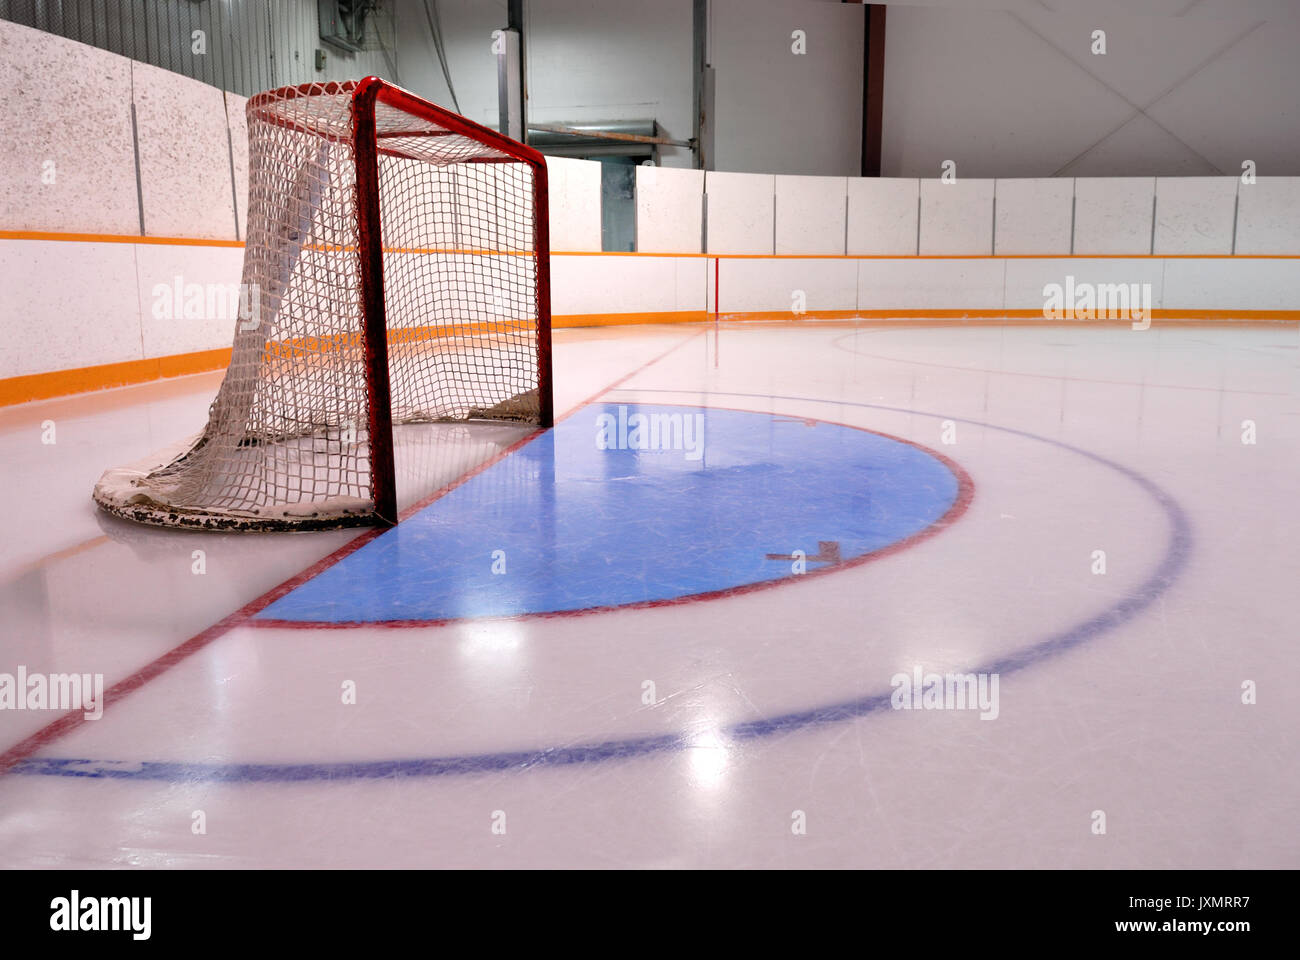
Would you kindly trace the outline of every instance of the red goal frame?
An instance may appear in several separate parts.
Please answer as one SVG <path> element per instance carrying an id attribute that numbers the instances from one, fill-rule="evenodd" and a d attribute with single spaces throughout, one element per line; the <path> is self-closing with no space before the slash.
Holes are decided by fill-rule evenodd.
<path id="1" fill-rule="evenodd" d="M 352 104 L 352 139 L 356 175 L 359 267 L 370 450 L 370 470 L 375 521 L 387 526 L 397 523 L 397 514 L 381 220 L 381 196 L 378 155 L 409 156 L 402 151 L 381 145 L 375 110 L 382 103 L 402 113 L 437 125 L 445 130 L 488 145 L 532 169 L 533 194 L 533 253 L 536 263 L 536 327 L 539 428 L 553 427 L 554 417 L 551 359 L 550 263 L 547 166 L 542 154 L 489 128 L 436 105 L 378 77 L 369 76 L 355 83 L 309 83 L 256 95 L 248 104 L 251 113 L 264 104 L 290 96 L 350 92 Z M 422 131 L 385 132 L 384 138 L 441 135 Z M 481 163 L 510 162 L 495 158 L 476 158 L 464 162 Z"/>

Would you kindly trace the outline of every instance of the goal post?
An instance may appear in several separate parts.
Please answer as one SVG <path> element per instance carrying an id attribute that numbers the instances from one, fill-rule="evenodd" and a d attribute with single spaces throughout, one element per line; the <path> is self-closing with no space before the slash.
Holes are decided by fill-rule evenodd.
<path id="1" fill-rule="evenodd" d="M 128 519 L 167 526 L 230 530 L 304 529 L 397 521 L 393 425 L 488 418 L 552 426 L 549 248 L 546 165 L 540 153 L 373 76 L 360 81 L 306 84 L 261 93 L 248 100 L 249 198 L 240 305 L 229 366 L 201 434 L 146 461 L 105 472 L 93 494 L 100 507 Z"/>

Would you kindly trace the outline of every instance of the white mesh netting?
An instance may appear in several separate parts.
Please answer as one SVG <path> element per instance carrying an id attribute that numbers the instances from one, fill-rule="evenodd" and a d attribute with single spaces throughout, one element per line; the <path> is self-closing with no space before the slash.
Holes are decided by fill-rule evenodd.
<path id="1" fill-rule="evenodd" d="M 200 436 L 145 463 L 106 472 L 94 496 L 107 510 L 132 519 L 172 525 L 241 529 L 328 526 L 368 520 L 374 508 L 363 319 L 353 91 L 355 82 L 280 89 L 249 100 L 249 195 L 243 281 L 247 294 L 235 334 L 230 365 Z M 492 145 L 380 101 L 375 106 L 391 418 L 396 423 L 482 418 L 539 421 L 539 387 L 549 332 L 542 318 L 534 229 L 538 216 L 533 167 Z"/>

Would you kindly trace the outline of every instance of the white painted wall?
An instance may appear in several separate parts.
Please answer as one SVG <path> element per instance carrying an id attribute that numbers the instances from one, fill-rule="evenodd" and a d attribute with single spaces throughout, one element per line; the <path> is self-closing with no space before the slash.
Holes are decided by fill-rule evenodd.
<path id="1" fill-rule="evenodd" d="M 649 3 L 626 0 L 530 0 L 525 5 L 526 64 L 529 120 L 546 123 L 657 119 L 667 137 L 686 141 L 693 136 L 692 0 L 655 0 Z M 491 32 L 506 25 L 505 4 L 470 0 L 439 0 L 439 10 L 450 74 L 462 114 L 495 129 L 499 126 L 497 61 L 491 50 Z M 397 60 L 403 86 L 448 108 L 455 108 L 432 44 L 428 22 L 420 2 L 399 5 Z M 693 161 L 689 149 L 669 147 L 660 151 L 662 165 L 690 167 Z"/>
<path id="2" fill-rule="evenodd" d="M 814 175 L 855 176 L 860 173 L 863 65 L 863 9 L 862 5 L 788 0 L 713 0 L 710 13 L 709 58 L 716 73 L 714 156 L 709 169 L 740 172 Z M 807 52 L 799 56 L 792 52 L 792 33 L 804 31 Z"/>
<path id="3" fill-rule="evenodd" d="M 716 71 L 714 154 L 709 168 L 724 171 L 802 174 L 856 175 L 860 169 L 863 16 L 861 6 L 803 0 L 714 0 L 711 6 L 709 58 Z M 693 0 L 530 0 L 525 6 L 526 60 L 529 119 L 540 123 L 657 119 L 667 137 L 684 141 L 693 136 Z M 496 60 L 490 51 L 490 32 L 505 25 L 504 4 L 467 0 L 440 0 L 439 8 L 450 71 L 462 114 L 495 128 L 498 123 Z M 444 106 L 453 106 L 421 4 L 415 3 L 398 7 L 398 64 L 403 85 Z M 663 166 L 691 167 L 693 158 L 688 148 L 665 147 L 659 153 Z M 798 28 L 808 36 L 808 54 L 791 54 L 791 33 Z"/>
<path id="4" fill-rule="evenodd" d="M 486 3 L 481 0 L 439 0 L 438 6 L 448 64 L 461 115 L 495 129 L 499 128 L 497 58 L 491 49 L 491 33 L 506 26 L 505 3 Z M 396 11 L 397 29 L 396 59 L 401 85 L 422 97 L 450 109 L 455 107 L 434 48 L 428 21 L 422 3 L 409 1 L 398 4 Z"/>
<path id="5" fill-rule="evenodd" d="M 693 75 L 692 0 L 529 0 L 525 4 L 526 62 L 530 120 L 544 123 L 647 119 L 658 119 L 665 137 L 686 141 L 693 136 Z M 688 148 L 665 147 L 659 152 L 662 165 L 690 167 L 693 159 Z"/>
<path id="6" fill-rule="evenodd" d="M 1249 16 L 1258 19 L 1300 19 L 1300 10 L 1292 0 L 1197 0 L 1193 4 L 1186 0 L 1047 0 L 930 0 L 891 0 L 890 7 L 925 6 L 969 11 L 982 10 L 1042 11 L 1046 5 L 1058 13 L 1081 15 L 1099 15 L 1184 16 L 1190 18 L 1216 18 Z"/>
<path id="7" fill-rule="evenodd" d="M 883 131 L 883 172 L 888 176 L 936 177 L 944 160 L 956 161 L 958 177 L 1143 176 L 1171 177 L 1240 174 L 1243 160 L 1254 160 L 1261 175 L 1300 175 L 1300 56 L 1300 5 L 1288 0 L 1217 0 L 1190 4 L 1176 0 L 1054 0 L 1049 5 L 1032 0 L 930 0 L 924 5 L 889 3 L 887 15 Z M 1106 30 L 1107 54 L 1091 53 L 1092 30 Z"/>

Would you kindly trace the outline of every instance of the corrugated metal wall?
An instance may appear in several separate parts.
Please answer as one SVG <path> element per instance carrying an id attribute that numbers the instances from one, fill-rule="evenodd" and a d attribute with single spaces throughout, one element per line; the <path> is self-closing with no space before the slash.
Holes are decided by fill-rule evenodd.
<path id="1" fill-rule="evenodd" d="M 395 65 L 392 0 L 387 1 L 369 23 L 367 50 L 353 54 L 323 44 L 319 37 L 317 0 L 0 0 L 0 18 L 53 33 L 175 72 L 245 96 L 273 87 L 319 80 L 340 80 L 376 74 L 398 83 Z M 206 53 L 193 52 L 195 30 L 205 32 Z M 314 61 L 317 48 L 325 50 L 326 68 L 317 71 Z"/>

